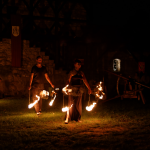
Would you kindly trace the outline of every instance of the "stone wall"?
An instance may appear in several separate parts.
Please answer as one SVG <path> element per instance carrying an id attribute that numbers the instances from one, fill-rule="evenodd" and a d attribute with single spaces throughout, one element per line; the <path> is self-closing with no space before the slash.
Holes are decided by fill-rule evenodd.
<path id="1" fill-rule="evenodd" d="M 0 84 L 0 93 L 3 93 L 4 96 L 14 96 L 18 95 L 23 96 L 28 95 L 28 91 L 27 88 L 29 84 L 30 74 L 31 76 L 31 70 L 32 66 L 36 64 L 36 58 L 38 55 L 42 56 L 43 60 L 43 65 L 45 65 L 48 71 L 48 74 L 53 81 L 54 83 L 55 69 L 55 65 L 53 60 L 49 60 L 49 56 L 45 56 L 45 52 L 41 52 L 40 49 L 40 48 L 33 47 L 29 47 L 29 41 L 27 40 L 23 40 L 22 43 L 22 52 L 23 50 L 22 57 L 22 67 L 20 68 L 15 68 L 11 66 L 11 39 L 2 39 L 4 40 L 0 41 L 0 77 L 2 80 Z M 45 81 L 45 84 L 47 84 L 47 81 Z"/>

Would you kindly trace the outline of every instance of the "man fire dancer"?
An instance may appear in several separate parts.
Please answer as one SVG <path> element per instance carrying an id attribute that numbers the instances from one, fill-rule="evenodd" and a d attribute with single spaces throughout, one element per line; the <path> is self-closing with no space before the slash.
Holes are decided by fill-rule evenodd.
<path id="1" fill-rule="evenodd" d="M 54 87 L 54 86 L 48 76 L 47 71 L 45 66 L 42 66 L 42 58 L 41 56 L 37 56 L 36 61 L 36 65 L 33 66 L 31 72 L 30 82 L 29 86 L 29 90 L 32 89 L 32 96 L 33 102 L 37 100 L 36 94 L 38 96 L 40 96 L 40 92 L 44 90 L 44 81 L 45 77 L 46 79 L 50 84 L 52 87 L 53 89 Z M 40 98 L 39 102 L 34 105 L 36 113 L 37 113 L 37 115 L 41 114 L 42 104 L 42 98 Z"/>
<path id="2" fill-rule="evenodd" d="M 82 95 L 84 91 L 83 87 L 83 83 L 85 84 L 89 91 L 88 92 L 90 95 L 91 93 L 91 89 L 88 83 L 84 74 L 81 70 L 81 61 L 77 59 L 74 62 L 74 68 L 71 72 L 70 70 L 69 77 L 67 82 L 67 86 L 68 84 L 69 86 L 68 88 L 72 89 L 72 93 L 69 94 L 68 101 L 68 107 L 70 107 L 69 112 L 69 121 L 74 120 L 80 122 L 82 111 Z M 68 122 L 68 120 L 65 120 L 66 125 Z M 72 104 L 72 108 L 71 106 Z"/>

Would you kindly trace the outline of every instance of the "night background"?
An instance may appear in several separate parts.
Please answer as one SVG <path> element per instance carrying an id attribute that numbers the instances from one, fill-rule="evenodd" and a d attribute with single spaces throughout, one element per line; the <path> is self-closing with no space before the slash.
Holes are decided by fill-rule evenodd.
<path id="1" fill-rule="evenodd" d="M 0 149 L 102 149 L 106 150 L 143 149 L 150 149 L 149 138 L 150 129 L 149 128 L 150 124 L 149 120 L 150 112 L 150 98 L 149 94 L 150 88 L 150 71 L 149 67 L 150 61 L 150 1 L 132 0 L 92 0 L 27 0 L 0 0 L 0 92 Z M 63 123 L 65 114 L 61 111 L 63 102 L 62 88 L 66 85 L 69 73 L 73 68 L 74 59 L 80 59 L 82 63 L 82 69 L 92 90 L 90 99 L 90 103 L 97 101 L 97 103 L 93 110 L 88 112 L 85 108 L 89 100 L 88 90 L 85 86 L 82 102 L 83 104 L 82 123 L 72 122 L 67 125 Z M 52 107 L 48 106 L 50 99 L 43 101 L 43 114 L 39 117 L 35 116 L 34 109 L 28 109 L 29 99 L 29 93 L 28 89 L 31 72 L 32 67 L 36 64 L 36 56 L 41 56 L 45 67 L 52 82 L 59 90 L 55 101 Z M 106 96 L 101 100 L 96 98 L 94 93 L 96 86 L 101 80 L 103 83 L 103 90 Z M 49 91 L 50 85 L 45 79 L 44 84 L 45 90 Z M 65 96 L 65 105 L 67 105 L 67 96 Z"/>

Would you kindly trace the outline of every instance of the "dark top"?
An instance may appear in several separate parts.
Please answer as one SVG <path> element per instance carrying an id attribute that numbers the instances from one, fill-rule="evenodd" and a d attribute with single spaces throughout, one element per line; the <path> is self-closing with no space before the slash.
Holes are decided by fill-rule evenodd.
<path id="1" fill-rule="evenodd" d="M 36 65 L 32 67 L 31 73 L 34 73 L 32 84 L 32 87 L 39 88 L 43 88 L 44 86 L 45 75 L 47 72 L 46 67 L 42 66 L 41 68 L 38 68 Z"/>
<path id="2" fill-rule="evenodd" d="M 82 71 L 78 71 L 74 70 L 70 72 L 74 73 L 73 74 L 73 76 L 71 78 L 70 85 L 73 85 L 71 86 L 76 85 L 83 85 L 83 72 Z"/>

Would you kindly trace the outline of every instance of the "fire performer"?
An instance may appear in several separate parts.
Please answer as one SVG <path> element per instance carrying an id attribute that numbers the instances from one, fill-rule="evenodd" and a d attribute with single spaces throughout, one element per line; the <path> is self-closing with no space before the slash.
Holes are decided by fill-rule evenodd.
<path id="1" fill-rule="evenodd" d="M 30 79 L 29 88 L 28 88 L 29 90 L 32 89 L 32 98 L 34 103 L 37 99 L 36 95 L 40 96 L 40 93 L 43 89 L 44 91 L 44 81 L 45 77 L 46 79 L 50 84 L 52 87 L 53 89 L 54 87 L 54 86 L 48 76 L 47 71 L 45 66 L 42 66 L 42 58 L 39 56 L 37 56 L 36 61 L 36 65 L 33 66 L 31 71 L 31 75 Z M 41 114 L 42 102 L 42 98 L 40 98 L 39 102 L 34 105 L 36 113 L 37 113 L 37 115 Z"/>
<path id="2" fill-rule="evenodd" d="M 80 69 L 81 69 L 81 61 L 77 59 L 76 59 L 74 63 L 74 68 L 69 74 L 69 78 L 67 82 L 67 85 L 69 85 L 68 89 L 72 89 L 72 92 L 69 94 L 68 99 L 68 107 L 70 108 L 69 111 L 69 119 L 67 120 L 71 121 L 74 120 L 80 122 L 82 111 L 82 95 L 84 91 L 83 87 L 83 83 L 85 84 L 89 91 L 88 92 L 90 95 L 91 93 L 91 89 L 88 83 L 84 74 Z M 66 120 L 65 123 L 68 123 Z"/>

